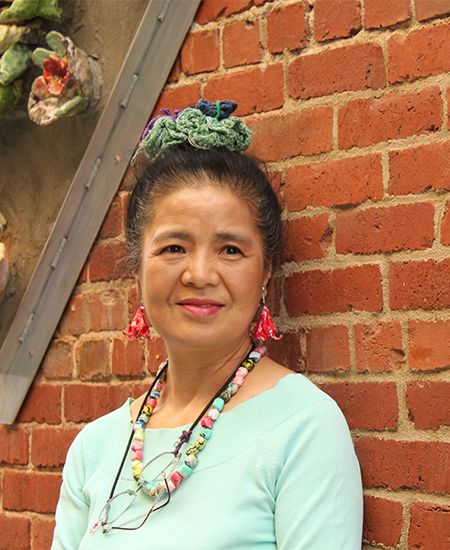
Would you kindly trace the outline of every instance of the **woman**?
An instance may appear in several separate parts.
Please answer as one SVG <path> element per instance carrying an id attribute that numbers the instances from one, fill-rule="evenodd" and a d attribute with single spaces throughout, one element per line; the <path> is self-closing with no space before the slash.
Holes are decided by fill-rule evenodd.
<path id="1" fill-rule="evenodd" d="M 236 104 L 201 102 L 196 108 L 153 120 L 145 134 L 142 149 L 152 161 L 137 183 L 128 208 L 127 239 L 143 303 L 127 332 L 131 337 L 148 336 L 150 323 L 165 341 L 168 357 L 148 394 L 87 426 L 77 437 L 68 454 L 57 512 L 53 549 L 120 549 L 138 547 L 168 549 L 213 549 L 358 550 L 361 545 L 362 499 L 359 469 L 345 420 L 334 402 L 300 374 L 293 373 L 270 359 L 262 346 L 255 346 L 248 330 L 262 301 L 262 315 L 256 330 L 257 338 L 276 337 L 264 300 L 274 260 L 281 243 L 281 212 L 276 198 L 257 162 L 239 152 L 248 147 L 252 134 L 238 118 L 228 116 Z"/>

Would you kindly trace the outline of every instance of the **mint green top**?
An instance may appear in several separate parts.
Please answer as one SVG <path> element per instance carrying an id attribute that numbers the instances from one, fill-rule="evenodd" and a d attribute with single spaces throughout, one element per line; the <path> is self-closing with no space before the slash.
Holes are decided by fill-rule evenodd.
<path id="1" fill-rule="evenodd" d="M 346 421 L 333 400 L 300 374 L 290 374 L 280 380 L 275 387 L 221 414 L 204 449 L 200 451 L 198 465 L 173 493 L 167 506 L 153 513 L 142 528 L 136 531 L 90 532 L 107 500 L 132 427 L 128 401 L 124 406 L 86 426 L 76 438 L 69 451 L 63 474 L 63 483 L 56 513 L 56 526 L 52 550 L 122 550 L 126 549 L 189 550 L 360 550 L 362 535 L 362 490 L 360 472 Z M 144 464 L 159 453 L 172 450 L 181 432 L 181 428 L 146 430 Z M 115 493 L 137 486 L 132 477 L 130 452 Z M 141 491 L 129 512 L 133 518 L 149 509 L 151 499 Z M 200 429 L 198 426 L 190 440 L 194 441 Z"/>

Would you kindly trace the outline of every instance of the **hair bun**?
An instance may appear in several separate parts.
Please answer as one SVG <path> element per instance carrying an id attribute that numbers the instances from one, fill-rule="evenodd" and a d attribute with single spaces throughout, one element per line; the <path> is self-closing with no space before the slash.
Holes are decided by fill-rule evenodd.
<path id="1" fill-rule="evenodd" d="M 163 115 L 159 115 L 150 121 L 144 132 L 141 147 L 137 153 L 143 151 L 147 157 L 152 160 L 156 159 L 167 147 L 186 142 L 198 149 L 208 150 L 214 147 L 224 147 L 232 151 L 239 152 L 246 150 L 249 146 L 254 132 L 249 129 L 238 117 L 230 116 L 237 108 L 237 103 L 229 100 L 219 101 L 215 104 L 205 100 L 200 100 L 195 108 L 187 108 L 182 111 L 176 111 L 173 116 L 168 109 L 161 109 Z"/>

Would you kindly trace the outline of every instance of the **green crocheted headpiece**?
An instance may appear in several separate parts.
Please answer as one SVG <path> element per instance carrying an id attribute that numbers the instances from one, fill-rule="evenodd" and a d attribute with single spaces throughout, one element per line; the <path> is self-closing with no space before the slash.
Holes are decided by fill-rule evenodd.
<path id="1" fill-rule="evenodd" d="M 226 100 L 215 103 L 202 100 L 193 108 L 187 108 L 181 112 L 175 110 L 175 115 L 171 115 L 170 111 L 166 109 L 161 110 L 165 116 L 158 116 L 151 121 L 144 132 L 141 146 L 137 153 L 143 151 L 149 160 L 155 160 L 169 146 L 187 142 L 196 148 L 205 150 L 215 147 L 225 147 L 230 150 L 238 152 L 246 150 L 249 146 L 254 133 L 238 118 L 230 115 L 237 107 L 236 103 Z"/>

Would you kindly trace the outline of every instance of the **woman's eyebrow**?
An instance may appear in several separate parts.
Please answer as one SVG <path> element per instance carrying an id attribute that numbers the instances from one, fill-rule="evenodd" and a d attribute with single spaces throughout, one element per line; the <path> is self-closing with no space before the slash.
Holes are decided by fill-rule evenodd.
<path id="1" fill-rule="evenodd" d="M 163 232 L 156 235 L 153 240 L 153 243 L 156 244 L 161 241 L 168 239 L 179 239 L 188 240 L 192 239 L 192 235 L 190 233 L 182 231 L 163 231 Z"/>
<path id="2" fill-rule="evenodd" d="M 219 240 L 226 241 L 232 241 L 237 243 L 244 244 L 248 246 L 252 246 L 253 242 L 249 239 L 243 236 L 238 234 L 225 232 L 226 233 L 220 233 L 216 234 L 216 236 Z"/>

